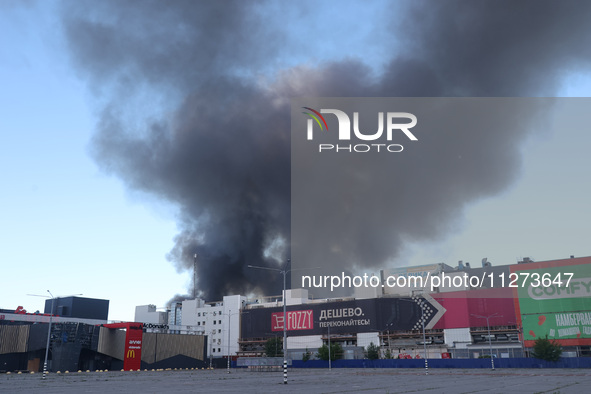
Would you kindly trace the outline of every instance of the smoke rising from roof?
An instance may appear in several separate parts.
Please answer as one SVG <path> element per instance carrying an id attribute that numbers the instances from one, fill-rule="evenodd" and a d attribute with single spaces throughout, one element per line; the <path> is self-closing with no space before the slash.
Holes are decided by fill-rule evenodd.
<path id="1" fill-rule="evenodd" d="M 198 286 L 204 298 L 214 300 L 225 294 L 255 292 L 278 295 L 282 282 L 279 274 L 246 268 L 247 264 L 277 266 L 290 256 L 290 97 L 487 96 L 553 96 L 563 75 L 588 68 L 591 58 L 589 21 L 591 5 L 583 2 L 524 1 L 372 2 L 378 15 L 392 15 L 394 22 L 373 27 L 385 54 L 378 61 L 386 65 L 378 76 L 362 58 L 335 58 L 319 65 L 302 64 L 282 69 L 273 68 L 281 59 L 308 55 L 291 51 L 299 48 L 284 26 L 327 12 L 335 3 L 300 2 L 288 6 L 297 11 L 278 14 L 275 4 L 264 2 L 222 1 L 125 2 L 107 1 L 66 3 L 63 14 L 64 28 L 73 62 L 96 95 L 100 118 L 91 146 L 93 156 L 104 170 L 122 178 L 131 190 L 139 190 L 179 206 L 179 231 L 168 257 L 179 269 L 192 269 L 194 252 L 198 254 Z M 416 200 L 417 209 L 407 215 L 424 214 L 417 227 L 433 218 L 448 217 L 441 212 L 458 212 L 475 199 L 500 193 L 515 179 L 520 164 L 519 149 L 514 148 L 501 161 L 489 153 L 477 162 L 490 176 L 485 185 L 477 170 L 458 176 L 451 170 L 436 181 L 476 192 L 450 195 L 434 206 Z M 422 239 L 423 230 L 398 228 L 394 222 L 391 231 L 403 237 Z M 486 153 L 486 139 L 471 138 L 472 150 Z M 328 36 L 315 38 L 344 49 L 346 40 Z M 392 169 L 393 177 L 400 179 L 413 174 Z M 396 242 L 385 251 L 394 257 L 400 248 Z M 441 237 L 447 228 L 443 222 L 435 235 L 428 232 L 430 237 Z M 366 249 L 364 261 L 374 261 L 370 247 Z M 257 77 L 260 70 L 274 70 L 264 79 Z M 314 32 L 312 23 L 302 26 L 302 31 Z M 525 135 L 515 135 L 516 145 Z"/>

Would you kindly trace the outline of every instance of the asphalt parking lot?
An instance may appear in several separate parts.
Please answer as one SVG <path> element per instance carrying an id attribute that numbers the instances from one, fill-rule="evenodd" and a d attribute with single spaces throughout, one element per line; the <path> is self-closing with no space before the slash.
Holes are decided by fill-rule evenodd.
<path id="1" fill-rule="evenodd" d="M 191 370 L 116 372 L 112 371 L 50 374 L 44 382 L 41 374 L 0 374 L 0 393 L 108 393 L 131 392 L 140 394 L 151 393 L 329 393 L 515 393 L 578 393 L 589 392 L 591 387 L 591 369 L 498 369 L 494 371 L 477 369 L 432 369 L 427 377 L 423 371 L 407 369 L 349 369 L 341 368 L 330 371 L 322 369 L 295 369 L 289 371 L 287 385 L 283 385 L 283 374 L 279 372 L 254 372 L 242 369 L 234 370 L 229 374 L 224 370 Z"/>

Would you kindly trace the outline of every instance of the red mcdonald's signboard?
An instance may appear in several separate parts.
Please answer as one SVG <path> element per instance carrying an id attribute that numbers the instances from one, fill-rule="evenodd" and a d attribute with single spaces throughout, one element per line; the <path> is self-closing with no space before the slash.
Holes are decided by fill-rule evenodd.
<path id="1" fill-rule="evenodd" d="M 133 370 L 139 370 L 141 367 L 141 353 L 142 347 L 143 327 L 143 323 L 117 323 L 113 324 L 105 324 L 104 327 L 111 328 L 126 328 L 126 335 L 124 353 L 124 370 L 128 371 Z"/>

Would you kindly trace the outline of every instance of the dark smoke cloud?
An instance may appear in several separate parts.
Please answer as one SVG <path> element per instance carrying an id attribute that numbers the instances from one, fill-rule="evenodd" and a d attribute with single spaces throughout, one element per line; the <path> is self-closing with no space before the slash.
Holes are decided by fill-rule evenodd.
<path id="1" fill-rule="evenodd" d="M 273 273 L 245 268 L 247 264 L 275 266 L 289 257 L 290 189 L 289 98 L 305 96 L 508 96 L 553 95 L 564 74 L 588 68 L 590 57 L 588 44 L 591 32 L 588 27 L 591 5 L 585 2 L 505 1 L 391 2 L 380 14 L 393 16 L 393 24 L 378 25 L 377 30 L 391 29 L 382 44 L 384 71 L 377 79 L 369 66 L 359 59 L 339 59 L 317 66 L 304 65 L 279 71 L 263 83 L 256 77 L 260 70 L 269 70 L 269 64 L 292 55 L 289 37 L 280 26 L 289 26 L 292 13 L 277 14 L 277 7 L 267 2 L 193 1 L 107 1 L 66 3 L 63 25 L 74 63 L 97 95 L 100 108 L 98 130 L 92 142 L 92 153 L 104 169 L 124 179 L 131 189 L 143 191 L 178 205 L 180 232 L 168 257 L 181 269 L 192 269 L 194 252 L 198 254 L 198 286 L 205 299 L 219 299 L 223 294 L 255 292 L 279 294 L 282 278 Z M 487 139 L 471 138 L 472 150 L 483 154 L 477 165 L 493 179 L 481 188 L 481 171 L 475 170 L 458 177 L 451 166 L 437 181 L 468 193 L 451 194 L 433 206 L 429 201 L 413 201 L 418 209 L 405 214 L 422 215 L 415 228 L 402 228 L 393 223 L 390 231 L 400 239 L 431 239 L 443 236 L 447 223 L 425 230 L 435 217 L 449 220 L 449 212 L 460 214 L 464 206 L 475 199 L 498 193 L 510 184 L 520 163 L 518 148 L 511 149 L 501 161 L 486 150 Z M 401 243 L 394 242 L 373 255 L 370 247 L 363 251 L 363 260 L 380 263 L 385 255 L 397 256 Z M 271 257 L 264 251 L 277 240 L 286 240 L 286 246 Z M 317 2 L 302 2 L 297 4 L 305 15 Z M 401 182 L 413 173 L 393 172 Z M 333 37 L 318 37 L 329 43 L 342 44 Z M 312 24 L 301 29 L 314 33 Z"/>
<path id="2" fill-rule="evenodd" d="M 591 54 L 591 50 L 586 43 L 591 34 L 586 22 L 591 12 L 590 5 L 574 1 L 542 1 L 462 1 L 446 2 L 422 1 L 419 6 L 412 8 L 399 30 L 404 36 L 404 54 L 392 62 L 383 81 L 385 91 L 402 91 L 401 95 L 440 96 L 554 96 L 561 79 L 568 72 L 588 70 Z"/>
<path id="3" fill-rule="evenodd" d="M 167 301 L 166 306 L 170 308 L 170 307 L 178 302 L 181 302 L 185 300 L 192 299 L 193 299 L 193 296 L 188 294 L 183 294 L 185 295 L 179 294 L 175 294 L 171 299 Z"/>

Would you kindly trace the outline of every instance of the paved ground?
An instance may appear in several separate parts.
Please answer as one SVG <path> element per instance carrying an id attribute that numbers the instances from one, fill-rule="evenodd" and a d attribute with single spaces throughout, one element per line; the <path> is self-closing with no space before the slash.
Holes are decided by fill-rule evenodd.
<path id="1" fill-rule="evenodd" d="M 402 369 L 335 369 L 331 371 L 318 369 L 294 369 L 289 372 L 288 384 L 284 386 L 282 373 L 272 372 L 252 372 L 245 370 L 233 370 L 230 375 L 224 370 L 109 372 L 90 372 L 63 374 L 50 374 L 44 382 L 39 374 L 0 374 L 0 393 L 118 393 L 122 392 L 142 394 L 153 393 L 182 393 L 186 392 L 201 393 L 419 393 L 578 393 L 591 392 L 591 370 L 584 369 L 499 369 L 495 370 L 455 369 L 432 369 L 427 377 L 420 370 Z"/>

